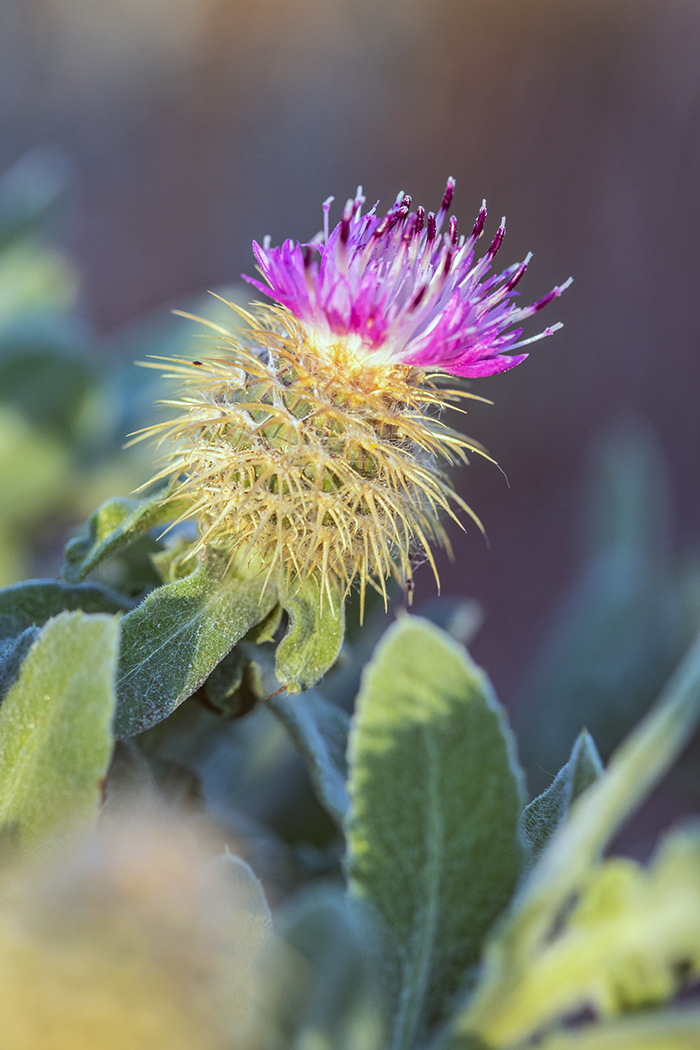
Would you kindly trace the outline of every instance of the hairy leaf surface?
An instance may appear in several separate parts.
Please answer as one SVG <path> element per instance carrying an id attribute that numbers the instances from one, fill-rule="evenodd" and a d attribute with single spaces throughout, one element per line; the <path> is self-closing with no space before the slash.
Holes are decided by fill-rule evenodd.
<path id="1" fill-rule="evenodd" d="M 483 1034 L 506 1027 L 509 1032 L 511 1003 L 517 999 L 522 982 L 527 980 L 538 954 L 546 947 L 568 901 L 584 886 L 604 847 L 629 815 L 660 779 L 684 746 L 700 717 L 700 639 L 696 640 L 675 673 L 654 708 L 614 754 L 605 773 L 573 805 L 569 819 L 557 829 L 521 891 L 510 916 L 488 948 L 483 975 L 470 1006 L 457 1021 L 457 1032 Z M 520 1039 L 528 1035 L 514 1021 L 514 1032 Z"/>
<path id="2" fill-rule="evenodd" d="M 119 628 L 117 618 L 104 615 L 86 615 L 79 611 L 63 613 L 48 622 L 32 646 L 0 710 L 0 831 L 11 843 L 28 849 L 63 829 L 64 825 L 85 822 L 96 816 L 100 797 L 100 782 L 107 772 L 112 746 L 111 724 L 115 705 L 114 680 L 117 660 Z"/>
<path id="3" fill-rule="evenodd" d="M 448 998 L 463 982 L 468 968 L 478 960 L 484 935 L 509 901 L 519 876 L 522 854 L 517 827 L 522 795 L 522 774 L 516 760 L 512 736 L 488 679 L 454 640 L 427 621 L 405 616 L 386 633 L 364 675 L 350 745 L 349 871 L 353 892 L 372 903 L 393 934 L 397 950 L 399 994 L 393 1050 L 411 1046 L 423 1023 L 433 1020 Z"/>
<path id="4" fill-rule="evenodd" d="M 187 501 L 165 498 L 165 493 L 161 491 L 150 497 L 140 500 L 117 497 L 108 500 L 95 510 L 88 522 L 86 535 L 74 538 L 66 545 L 63 575 L 66 580 L 73 583 L 80 582 L 105 559 L 113 555 L 144 533 L 155 527 L 174 520 L 187 508 Z"/>
<path id="5" fill-rule="evenodd" d="M 212 555 L 201 563 L 190 576 L 158 588 L 122 620 L 122 641 L 117 685 L 118 701 L 115 729 L 118 736 L 129 736 L 149 728 L 166 717 L 204 682 L 213 669 L 253 625 L 262 622 L 278 600 L 274 588 L 264 588 L 265 578 L 261 573 L 248 577 L 226 568 L 226 560 Z"/>
<path id="6" fill-rule="evenodd" d="M 576 740 L 569 759 L 546 790 L 526 806 L 521 817 L 521 826 L 526 849 L 525 869 L 529 871 L 558 826 L 568 815 L 569 807 L 581 793 L 601 776 L 603 767 L 592 737 L 584 729 Z"/>
<path id="7" fill-rule="evenodd" d="M 330 594 L 320 590 L 316 578 L 309 578 L 296 591 L 286 592 L 280 586 L 280 601 L 290 620 L 287 632 L 277 648 L 276 665 L 276 677 L 292 693 L 311 688 L 337 660 L 342 645 L 345 628 L 345 610 L 341 591 L 338 587 L 329 588 Z"/>

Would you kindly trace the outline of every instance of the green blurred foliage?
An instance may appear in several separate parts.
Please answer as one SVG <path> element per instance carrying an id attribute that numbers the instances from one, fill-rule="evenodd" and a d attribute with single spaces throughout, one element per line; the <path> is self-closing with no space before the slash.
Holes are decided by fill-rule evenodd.
<path id="1" fill-rule="evenodd" d="M 196 528 L 177 520 L 186 509 L 156 493 L 133 497 L 152 472 L 151 453 L 140 444 L 123 451 L 125 436 L 155 420 L 163 383 L 154 370 L 133 368 L 134 358 L 197 354 L 192 325 L 161 310 L 102 340 L 76 315 L 80 284 L 68 259 L 49 245 L 44 232 L 71 182 L 69 165 L 51 153 L 35 152 L 0 181 L 0 620 L 0 1032 L 0 1050 L 158 1050 L 445 1050 L 449 1047 L 689 1050 L 700 1045 L 699 1012 L 665 1005 L 700 974 L 700 873 L 697 830 L 677 829 L 665 838 L 649 865 L 603 856 L 614 836 L 687 746 L 700 708 L 700 656 L 696 647 L 665 686 L 700 624 L 700 573 L 692 555 L 674 556 L 664 458 L 643 424 L 624 422 L 603 438 L 592 459 L 584 565 L 534 663 L 519 713 L 522 751 L 538 796 L 525 805 L 522 771 L 506 713 L 465 649 L 481 620 L 475 602 L 440 599 L 422 619 L 405 616 L 387 632 L 381 607 L 360 631 L 356 598 L 348 600 L 348 633 L 339 594 L 269 583 L 254 562 L 196 553 Z M 31 574 L 57 575 L 63 538 L 72 529 L 60 580 L 16 582 Z M 215 319 L 229 308 L 199 299 L 181 305 Z M 698 778 L 685 757 L 686 778 L 699 799 Z M 632 732 L 661 691 L 661 701 Z"/>
<path id="2" fill-rule="evenodd" d="M 525 689 L 515 709 L 520 743 L 533 788 L 541 791 L 551 773 L 564 763 L 573 739 L 583 727 L 590 731 L 605 760 L 650 706 L 700 625 L 699 581 L 696 560 L 689 551 L 679 557 L 673 550 L 671 520 L 672 498 L 663 455 L 652 433 L 638 420 L 625 419 L 602 436 L 592 455 L 583 524 L 587 553 L 579 573 L 552 620 L 552 626 L 534 660 Z"/>

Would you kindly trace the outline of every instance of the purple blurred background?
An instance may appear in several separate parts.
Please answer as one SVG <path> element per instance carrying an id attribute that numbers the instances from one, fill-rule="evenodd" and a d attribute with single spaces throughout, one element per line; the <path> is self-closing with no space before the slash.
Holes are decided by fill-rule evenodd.
<path id="1" fill-rule="evenodd" d="M 0 169 L 37 144 L 57 145 L 75 160 L 78 188 L 64 237 L 84 276 L 84 307 L 102 332 L 185 293 L 230 282 L 252 267 L 251 238 L 309 238 L 321 225 L 321 201 L 332 192 L 340 203 L 362 182 L 368 198 L 387 207 L 402 188 L 426 206 L 436 207 L 448 174 L 457 178 L 455 212 L 466 229 L 485 195 L 490 207 L 487 236 L 505 212 L 509 228 L 501 256 L 504 265 L 535 251 L 523 291 L 529 302 L 573 274 L 575 285 L 547 310 L 545 322 L 565 321 L 564 331 L 534 347 L 529 361 L 511 373 L 478 383 L 475 390 L 496 402 L 471 409 L 467 431 L 486 445 L 510 479 L 485 462 L 460 474 L 459 488 L 487 525 L 490 549 L 472 527 L 464 537 L 451 530 L 458 561 L 441 560 L 445 594 L 468 594 L 482 601 L 487 619 L 474 649 L 507 700 L 579 560 L 585 465 L 594 436 L 623 413 L 648 419 L 668 459 L 677 503 L 677 536 L 686 544 L 697 541 L 700 522 L 698 478 L 700 357 L 697 241 L 700 231 L 700 6 L 692 0 L 258 0 L 5 0 L 0 7 Z M 418 606 L 435 592 L 426 567 L 418 576 Z"/>

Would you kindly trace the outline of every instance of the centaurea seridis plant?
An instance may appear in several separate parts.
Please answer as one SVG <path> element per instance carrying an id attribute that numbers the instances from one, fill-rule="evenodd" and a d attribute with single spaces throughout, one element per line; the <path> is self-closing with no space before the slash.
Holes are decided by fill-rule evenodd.
<path id="1" fill-rule="evenodd" d="M 486 254 L 475 263 L 473 254 L 487 217 L 484 203 L 469 236 L 458 237 L 455 217 L 441 233 L 452 201 L 455 180 L 449 179 L 438 214 L 411 210 L 411 198 L 402 193 L 383 217 L 374 208 L 364 215 L 362 189 L 346 204 L 341 221 L 330 230 L 330 197 L 324 204 L 324 230 L 306 245 L 288 240 L 277 248 L 254 242 L 254 252 L 265 283 L 245 278 L 277 302 L 252 313 L 233 306 L 248 328 L 233 332 L 215 325 L 223 355 L 192 363 L 175 362 L 174 374 L 185 381 L 177 418 L 150 428 L 144 433 L 170 439 L 173 446 L 157 479 L 171 478 L 174 493 L 191 497 L 189 516 L 198 516 L 202 526 L 200 546 L 214 544 L 259 558 L 268 574 L 301 581 L 314 575 L 324 591 L 335 581 L 346 591 L 359 578 L 362 602 L 367 581 L 385 593 L 389 573 L 410 587 L 414 557 L 425 556 L 436 571 L 430 544 L 449 545 L 440 517 L 443 512 L 458 521 L 453 504 L 480 522 L 453 488 L 444 468 L 484 449 L 443 422 L 441 412 L 473 394 L 450 382 L 452 377 L 482 377 L 512 368 L 528 355 L 511 353 L 559 328 L 557 324 L 524 341 L 519 324 L 562 293 L 568 281 L 528 307 L 516 307 L 513 299 L 530 257 L 496 274 L 489 274 L 506 230 L 502 222 Z"/>

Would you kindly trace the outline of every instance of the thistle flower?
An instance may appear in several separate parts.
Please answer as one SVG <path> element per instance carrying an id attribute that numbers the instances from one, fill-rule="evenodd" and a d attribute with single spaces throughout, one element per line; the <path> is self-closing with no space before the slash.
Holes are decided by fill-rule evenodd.
<path id="1" fill-rule="evenodd" d="M 569 281 L 526 308 L 512 302 L 530 258 L 488 276 L 506 231 L 503 221 L 484 257 L 474 263 L 474 250 L 486 220 L 485 202 L 468 237 L 458 237 L 455 217 L 441 233 L 453 196 L 454 180 L 449 179 L 438 214 L 411 210 L 411 198 L 402 193 L 383 217 L 374 208 L 363 216 L 361 187 L 332 232 L 328 221 L 332 197 L 324 203 L 324 230 L 306 245 L 287 240 L 280 248 L 252 243 L 264 284 L 247 276 L 248 282 L 277 302 L 250 312 L 230 304 L 248 328 L 234 331 L 205 322 L 218 333 L 222 355 L 188 364 L 175 360 L 171 376 L 185 380 L 182 398 L 165 403 L 177 407 L 181 415 L 138 435 L 156 435 L 173 443 L 164 468 L 154 480 L 170 477 L 173 493 L 192 497 L 188 515 L 201 519 L 200 548 L 213 543 L 262 564 L 269 578 L 280 577 L 288 588 L 313 576 L 331 600 L 331 584 L 339 584 L 346 593 L 358 577 L 362 604 L 368 581 L 386 596 L 386 580 L 391 572 L 410 590 L 415 558 L 426 557 L 438 578 L 430 545 L 449 545 L 440 517 L 443 512 L 458 522 L 453 505 L 463 510 L 481 527 L 477 517 L 453 489 L 444 468 L 485 449 L 450 428 L 440 417 L 443 410 L 474 394 L 445 384 L 450 376 L 480 377 L 512 368 L 528 355 L 511 353 L 561 327 L 557 324 L 524 341 L 519 324 L 563 292 Z"/>

